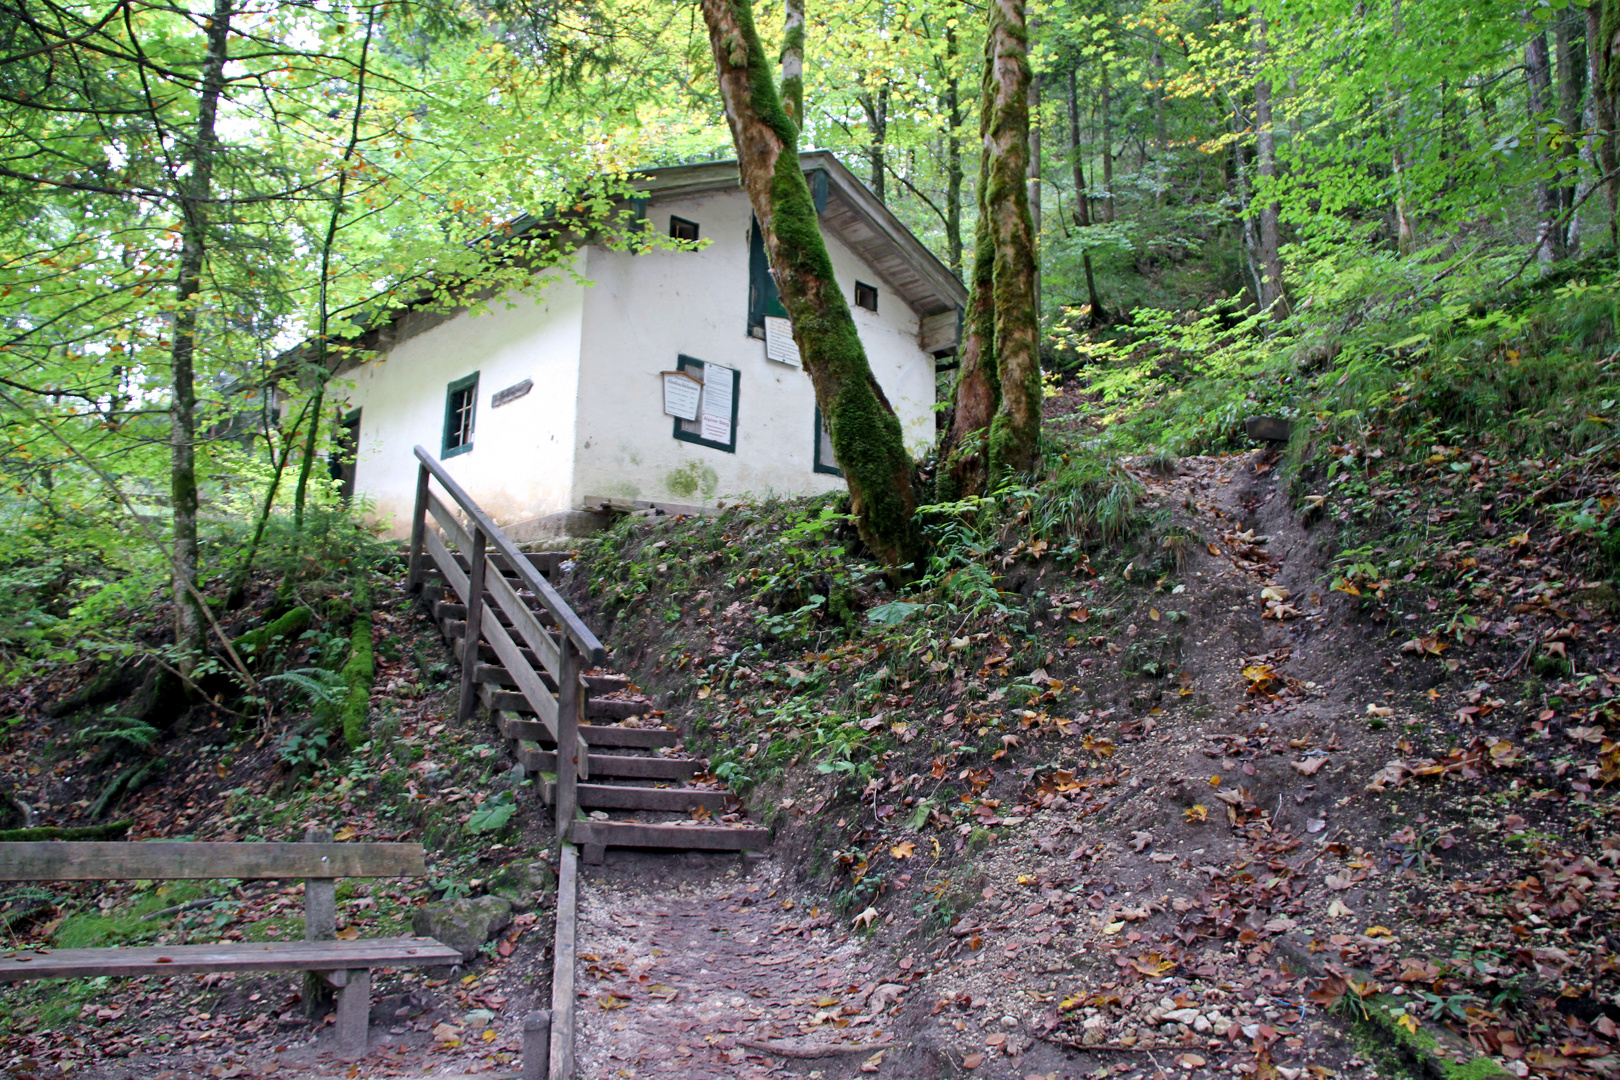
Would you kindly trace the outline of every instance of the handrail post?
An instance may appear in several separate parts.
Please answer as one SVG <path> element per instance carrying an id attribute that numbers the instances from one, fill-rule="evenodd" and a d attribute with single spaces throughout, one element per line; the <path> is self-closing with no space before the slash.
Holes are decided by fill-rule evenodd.
<path id="1" fill-rule="evenodd" d="M 567 842 L 577 808 L 578 748 L 578 731 L 580 719 L 582 665 L 580 652 L 576 644 L 566 635 L 562 637 L 560 669 L 557 675 L 558 697 L 555 809 L 557 835 L 560 841 Z"/>
<path id="2" fill-rule="evenodd" d="M 419 465 L 419 472 L 412 523 L 412 529 L 409 553 L 408 592 L 413 594 L 419 591 L 422 585 L 422 562 L 428 503 L 430 474 L 427 465 Z"/>
<path id="3" fill-rule="evenodd" d="M 486 535 L 482 527 L 476 523 L 472 525 L 471 550 L 468 554 L 469 562 L 468 589 L 462 656 L 461 689 L 458 711 L 458 719 L 463 723 L 475 713 L 477 702 L 476 671 L 479 661 L 485 568 Z"/>

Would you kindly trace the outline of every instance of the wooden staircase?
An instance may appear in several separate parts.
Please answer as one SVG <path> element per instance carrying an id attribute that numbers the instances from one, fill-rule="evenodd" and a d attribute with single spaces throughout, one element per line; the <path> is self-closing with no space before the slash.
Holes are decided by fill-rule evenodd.
<path id="1" fill-rule="evenodd" d="M 706 763 L 685 753 L 681 736 L 626 677 L 603 668 L 606 651 L 551 585 L 564 554 L 521 552 L 422 447 L 415 447 L 420 469 L 411 547 L 410 582 L 462 665 L 461 715 L 465 720 L 482 704 L 519 765 L 537 779 L 542 801 L 553 809 L 559 838 L 580 845 L 586 862 L 601 862 L 607 847 L 713 851 L 761 851 L 769 844 L 768 830 L 746 824 L 734 797 L 706 773 Z M 469 645 L 468 622 L 481 628 Z M 449 504 L 436 493 L 433 482 L 449 496 Z"/>

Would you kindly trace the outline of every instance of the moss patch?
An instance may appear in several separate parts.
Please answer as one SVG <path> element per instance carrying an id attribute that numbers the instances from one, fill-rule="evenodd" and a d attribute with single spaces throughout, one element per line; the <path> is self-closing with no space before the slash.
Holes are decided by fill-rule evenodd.
<path id="1" fill-rule="evenodd" d="M 307 605 L 293 608 L 270 623 L 243 634 L 233 642 L 233 647 L 239 654 L 243 654 L 245 663 L 257 663 L 277 642 L 287 640 L 301 633 L 309 627 L 313 613 Z"/>
<path id="2" fill-rule="evenodd" d="M 1445 1038 L 1421 1023 L 1412 1031 L 1399 1021 L 1407 1015 L 1402 1001 L 1387 995 L 1377 995 L 1363 1002 L 1365 1011 L 1353 1004 L 1347 1006 L 1357 1014 L 1350 1033 L 1367 1054 L 1375 1060 L 1384 1073 L 1416 1080 L 1515 1080 L 1512 1075 L 1489 1058 L 1475 1055 L 1471 1049 L 1458 1040 Z"/>

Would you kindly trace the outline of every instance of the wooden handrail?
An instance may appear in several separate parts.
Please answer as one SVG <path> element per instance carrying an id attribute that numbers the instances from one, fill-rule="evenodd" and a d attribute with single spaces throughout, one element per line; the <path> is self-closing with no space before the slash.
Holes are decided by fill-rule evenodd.
<path id="1" fill-rule="evenodd" d="M 413 452 L 423 466 L 440 484 L 465 514 L 474 522 L 487 538 L 487 543 L 506 559 L 526 588 L 535 595 L 550 614 L 559 628 L 594 666 L 600 666 L 606 659 L 606 649 L 567 603 L 519 550 L 505 534 L 422 446 L 416 445 Z"/>

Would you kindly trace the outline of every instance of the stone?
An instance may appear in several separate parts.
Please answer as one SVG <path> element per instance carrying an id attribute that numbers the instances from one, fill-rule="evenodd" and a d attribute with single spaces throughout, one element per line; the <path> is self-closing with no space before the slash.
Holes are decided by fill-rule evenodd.
<path id="1" fill-rule="evenodd" d="M 543 895 L 556 890 L 556 875 L 552 867 L 543 861 L 513 862 L 499 869 L 489 879 L 488 890 L 490 894 L 506 900 L 514 912 L 522 913 L 534 909 Z"/>
<path id="2" fill-rule="evenodd" d="M 428 904 L 417 910 L 411 923 L 415 935 L 431 937 L 461 952 L 464 962 L 470 961 L 490 938 L 512 922 L 512 903 L 500 896 L 484 896 L 476 898 L 461 898 Z"/>
<path id="3" fill-rule="evenodd" d="M 1200 1017 L 1200 1013 L 1195 1008 L 1180 1008 L 1165 1012 L 1163 1019 L 1165 1022 L 1191 1025 Z"/>
<path id="4" fill-rule="evenodd" d="M 1258 441 L 1287 442 L 1292 437 L 1293 422 L 1283 418 L 1271 416 L 1259 416 L 1246 419 L 1244 423 L 1246 433 L 1249 437 Z"/>

